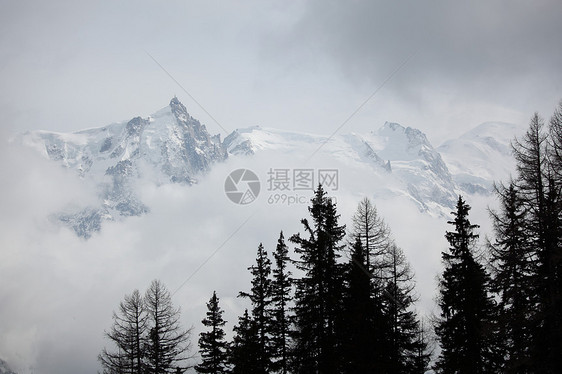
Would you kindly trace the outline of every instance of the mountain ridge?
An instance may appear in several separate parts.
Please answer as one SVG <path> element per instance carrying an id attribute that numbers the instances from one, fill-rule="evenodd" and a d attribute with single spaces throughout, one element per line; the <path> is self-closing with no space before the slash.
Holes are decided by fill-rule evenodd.
<path id="1" fill-rule="evenodd" d="M 33 148 L 44 156 L 72 170 L 97 188 L 99 192 L 99 204 L 82 207 L 78 210 L 56 214 L 56 218 L 73 229 L 77 235 L 87 238 L 100 229 L 104 221 L 148 214 L 151 209 L 143 203 L 136 192 L 138 181 L 147 178 L 155 184 L 179 183 L 188 186 L 204 181 L 205 176 L 216 164 L 231 159 L 232 163 L 242 165 L 245 157 L 255 157 L 264 152 L 272 152 L 280 157 L 296 154 L 308 154 L 323 158 L 340 160 L 350 168 L 362 167 L 379 176 L 381 194 L 388 196 L 405 196 L 422 211 L 435 215 L 446 215 L 453 207 L 458 194 L 490 193 L 494 180 L 508 174 L 512 167 L 508 160 L 510 153 L 507 149 L 507 128 L 514 129 L 513 125 L 498 123 L 484 123 L 455 139 L 450 140 L 435 148 L 424 133 L 418 129 L 387 121 L 380 129 L 364 134 L 353 133 L 331 136 L 254 126 L 235 130 L 221 141 L 220 135 L 210 135 L 203 124 L 189 114 L 186 108 L 175 96 L 166 107 L 145 118 L 136 116 L 130 120 L 71 133 L 59 133 L 44 131 L 33 131 L 22 134 L 19 138 L 20 143 Z"/>

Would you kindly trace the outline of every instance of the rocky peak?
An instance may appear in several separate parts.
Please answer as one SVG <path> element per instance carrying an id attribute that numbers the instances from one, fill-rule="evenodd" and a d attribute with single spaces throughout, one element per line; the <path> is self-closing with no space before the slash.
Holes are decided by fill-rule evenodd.
<path id="1" fill-rule="evenodd" d="M 133 136 L 139 136 L 142 131 L 144 127 L 144 126 L 148 124 L 148 121 L 139 117 L 135 117 L 128 122 L 126 126 L 126 130 L 128 135 Z"/>

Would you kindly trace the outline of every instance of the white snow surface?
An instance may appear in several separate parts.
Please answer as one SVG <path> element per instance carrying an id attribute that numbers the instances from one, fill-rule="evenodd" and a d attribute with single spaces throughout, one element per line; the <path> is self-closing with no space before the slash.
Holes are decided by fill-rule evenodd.
<path id="1" fill-rule="evenodd" d="M 505 180 L 514 169 L 509 142 L 518 131 L 515 125 L 496 122 L 483 123 L 458 138 L 447 141 L 438 148 L 434 148 L 423 132 L 417 129 L 390 122 L 366 134 L 350 133 L 331 136 L 301 132 L 293 132 L 258 126 L 238 129 L 225 138 L 224 142 L 207 134 L 204 126 L 190 116 L 180 102 L 173 98 L 171 104 L 145 119 L 138 117 L 129 121 L 67 134 L 42 131 L 29 132 L 19 137 L 22 143 L 40 151 L 44 155 L 79 173 L 83 177 L 91 178 L 93 183 L 107 183 L 108 174 L 118 174 L 134 185 L 134 178 L 148 178 L 159 185 L 174 182 L 197 183 L 211 167 L 212 162 L 222 160 L 213 152 L 222 147 L 236 163 L 242 166 L 246 157 L 272 157 L 279 166 L 284 157 L 298 160 L 297 166 L 305 167 L 321 160 L 323 165 L 336 165 L 346 171 L 374 176 L 377 184 L 366 188 L 375 199 L 400 196 L 407 199 L 421 211 L 437 216 L 447 215 L 453 207 L 459 194 L 490 194 L 494 181 Z M 145 212 L 138 201 L 127 215 Z M 102 217 L 112 217 L 111 212 L 102 212 Z M 109 199 L 104 196 L 105 207 Z M 188 134 L 191 140 L 186 143 Z"/>
<path id="2" fill-rule="evenodd" d="M 478 186 L 490 190 L 494 181 L 507 181 L 515 169 L 515 161 L 512 155 L 511 142 L 515 137 L 523 133 L 524 129 L 513 124 L 498 122 L 486 122 L 470 130 L 458 138 L 447 141 L 437 148 L 451 171 L 454 180 L 459 184 Z"/>

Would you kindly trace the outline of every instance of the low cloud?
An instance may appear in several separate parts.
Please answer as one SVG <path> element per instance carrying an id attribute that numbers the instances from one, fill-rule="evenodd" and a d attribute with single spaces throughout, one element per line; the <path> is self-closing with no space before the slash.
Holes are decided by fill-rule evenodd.
<path id="1" fill-rule="evenodd" d="M 445 247 L 443 217 L 436 218 L 419 212 L 414 204 L 403 198 L 380 198 L 375 187 L 383 182 L 377 173 L 350 172 L 347 164 L 323 153 L 308 162 L 301 156 L 281 156 L 275 152 L 258 157 L 234 158 L 217 166 L 195 186 L 141 184 L 138 193 L 152 211 L 146 215 L 104 223 L 102 230 L 87 241 L 77 237 L 68 229 L 48 219 L 62 205 L 90 198 L 78 178 L 68 171 L 23 149 L 8 147 L 4 152 L 2 168 L 7 172 L 1 196 L 3 200 L 0 273 L 1 320 L 8 322 L 0 327 L 0 355 L 19 373 L 37 372 L 61 374 L 98 371 L 97 355 L 106 342 L 102 333 L 111 327 L 111 315 L 125 295 L 136 289 L 143 292 L 153 278 L 162 280 L 173 294 L 173 302 L 182 308 L 183 327 L 195 326 L 192 342 L 195 351 L 206 302 L 214 289 L 221 298 L 229 331 L 248 304 L 236 297 L 239 291 L 250 289 L 250 275 L 246 268 L 253 264 L 258 243 L 262 242 L 269 253 L 273 250 L 280 230 L 284 230 L 286 238 L 302 229 L 300 219 L 308 216 L 307 206 L 311 192 L 300 192 L 307 204 L 272 204 L 268 202 L 267 173 L 271 168 L 334 168 L 340 170 L 340 189 L 331 193 L 337 198 L 342 223 L 349 223 L 361 196 L 369 196 L 378 207 L 381 215 L 389 223 L 398 243 L 405 251 L 417 274 L 420 313 L 430 313 L 441 252 Z M 249 205 L 235 205 L 224 195 L 224 180 L 231 171 L 240 167 L 252 169 L 261 178 L 262 190 L 257 200 Z M 30 178 L 42 182 L 40 189 Z"/>

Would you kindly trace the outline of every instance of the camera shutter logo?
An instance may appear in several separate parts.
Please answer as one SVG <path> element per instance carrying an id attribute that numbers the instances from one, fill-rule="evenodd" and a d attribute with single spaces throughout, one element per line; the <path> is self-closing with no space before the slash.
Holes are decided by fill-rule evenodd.
<path id="1" fill-rule="evenodd" d="M 226 178 L 224 187 L 227 197 L 236 204 L 245 205 L 252 203 L 258 196 L 260 191 L 260 182 L 258 176 L 252 171 L 248 169 L 238 169 L 231 172 Z"/>

